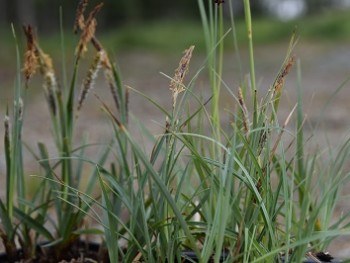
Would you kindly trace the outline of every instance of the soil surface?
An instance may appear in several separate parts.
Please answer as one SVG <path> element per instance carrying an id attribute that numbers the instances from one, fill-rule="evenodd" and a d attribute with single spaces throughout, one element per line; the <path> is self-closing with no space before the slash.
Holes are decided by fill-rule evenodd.
<path id="1" fill-rule="evenodd" d="M 349 111 L 350 83 L 346 84 L 342 90 L 335 96 L 325 111 L 321 110 L 337 89 L 350 75 L 350 54 L 349 43 L 317 43 L 299 43 L 294 51 L 296 58 L 300 58 L 301 62 L 304 111 L 307 116 L 305 129 L 307 133 L 311 133 L 312 127 L 321 120 L 321 126 L 314 135 L 314 143 L 309 149 L 318 146 L 322 147 L 326 146 L 325 136 L 327 136 L 329 145 L 334 146 L 340 145 L 349 132 L 350 122 Z M 116 60 L 122 72 L 125 84 L 145 94 L 167 109 L 171 109 L 171 97 L 169 89 L 169 79 L 159 72 L 163 72 L 172 77 L 182 54 L 163 54 L 140 51 L 118 54 Z M 53 149 L 50 132 L 51 131 L 47 108 L 41 86 L 35 85 L 28 90 L 30 98 L 27 103 L 23 136 L 28 145 L 35 148 L 38 141 L 46 143 L 49 149 Z M 102 142 L 107 143 L 109 137 L 112 130 L 108 119 L 100 109 L 100 104 L 91 92 L 87 101 L 84 105 L 77 121 L 78 137 L 84 132 L 88 133 L 90 141 Z M 255 52 L 256 75 L 261 98 L 273 81 L 284 59 L 287 43 L 256 47 Z M 165 116 L 143 97 L 131 90 L 130 95 L 130 112 L 155 134 L 162 132 L 165 120 Z M 280 121 L 284 121 L 296 102 L 296 66 L 287 78 L 284 93 L 284 97 L 280 105 Z M 225 62 L 223 78 L 228 87 L 236 94 L 239 83 L 238 66 L 235 52 L 228 52 L 225 56 Z M 349 238 L 338 238 L 329 248 L 331 254 L 336 258 L 350 257 Z M 102 77 L 96 81 L 94 92 L 114 108 L 109 91 Z M 195 51 L 191 62 L 189 76 L 193 76 L 202 65 L 205 57 Z M 195 88 L 196 94 L 202 94 L 204 98 L 210 98 L 210 91 L 205 77 L 200 77 Z M 4 197 L 5 180 L 4 153 L 0 150 L 0 197 Z M 11 103 L 11 93 L 0 88 L 2 94 L 0 104 L 1 115 L 5 116 L 5 103 Z M 39 168 L 27 154 L 24 161 L 28 167 L 27 173 L 34 174 Z M 232 109 L 233 103 L 229 96 L 222 96 L 222 111 Z M 249 71 L 247 52 L 243 49 L 241 58 L 244 74 Z M 337 211 L 349 211 L 350 203 L 342 202 Z M 150 145 L 140 136 L 140 144 L 149 149 Z M 136 126 L 129 128 L 137 134 Z M 3 129 L 0 128 L 0 138 L 3 138 Z M 0 139 L 0 149 L 3 149 L 3 140 Z M 223 121 L 229 118 L 222 114 Z M 294 130 L 292 124 L 288 128 Z M 344 194 L 348 194 L 349 187 Z M 83 77 L 86 73 L 79 74 Z"/>

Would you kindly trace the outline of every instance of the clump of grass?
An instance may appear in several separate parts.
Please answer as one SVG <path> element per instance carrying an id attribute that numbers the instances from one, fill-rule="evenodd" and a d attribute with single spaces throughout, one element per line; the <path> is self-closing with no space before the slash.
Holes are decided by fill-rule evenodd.
<path id="1" fill-rule="evenodd" d="M 7 171 L 7 201 L 0 203 L 0 216 L 4 226 L 0 236 L 10 257 L 16 261 L 16 237 L 20 240 L 27 258 L 35 255 L 35 246 L 41 238 L 47 239 L 56 257 L 84 234 L 95 233 L 103 236 L 110 262 L 180 262 L 191 257 L 189 251 L 193 252 L 197 262 L 281 262 L 302 262 L 305 258 L 315 257 L 313 251 L 323 251 L 335 236 L 349 234 L 348 213 L 335 219 L 332 216 L 343 186 L 350 176 L 345 169 L 345 163 L 350 153 L 349 140 L 342 146 L 337 155 L 325 165 L 321 154 L 310 155 L 306 153 L 303 131 L 304 118 L 302 109 L 300 63 L 292 52 L 296 42 L 293 34 L 284 62 L 266 94 L 262 94 L 255 82 L 253 28 L 248 0 L 244 0 L 246 33 L 249 51 L 249 82 L 242 79 L 237 87 L 228 87 L 223 80 L 224 40 L 231 31 L 236 42 L 235 47 L 239 55 L 233 12 L 231 15 L 231 29 L 224 33 L 223 1 L 198 1 L 206 43 L 207 57 L 204 64 L 208 71 L 211 96 L 206 100 L 195 95 L 197 77 L 205 72 L 199 69 L 191 80 L 185 81 L 191 58 L 195 56 L 193 44 L 186 49 L 173 78 L 169 77 L 171 93 L 169 107 L 165 109 L 149 97 L 144 98 L 163 112 L 165 121 L 162 134 L 153 136 L 137 118 L 129 119 L 129 90 L 134 90 L 124 85 L 120 73 L 110 61 L 105 50 L 95 35 L 97 13 L 102 6 L 97 4 L 86 20 L 84 16 L 88 1 L 80 0 L 73 30 L 82 32 L 76 49 L 75 62 L 70 85 L 60 86 L 50 58 L 40 47 L 30 26 L 24 28 L 28 40 L 23 70 L 26 81 L 25 90 L 19 80 L 16 86 L 12 128 L 8 110 L 5 119 L 5 147 Z M 25 102 L 23 94 L 29 86 L 29 81 L 38 67 L 44 78 L 44 87 L 51 118 L 57 156 L 52 157 L 43 143 L 38 143 L 38 152 L 31 150 L 43 170 L 41 183 L 33 200 L 27 200 L 24 184 L 24 172 L 21 131 Z M 89 160 L 84 151 L 91 145 L 84 140 L 80 145 L 74 141 L 75 123 L 97 76 L 102 68 L 115 104 L 113 109 L 95 94 L 113 126 L 113 138 L 98 160 Z M 281 125 L 277 116 L 284 84 L 296 61 L 299 98 L 285 121 Z M 90 43 L 97 52 L 81 86 L 80 95 L 76 98 L 78 67 Z M 230 112 L 231 122 L 227 124 L 222 120 L 221 91 L 224 87 L 238 107 Z M 153 143 L 152 149 L 143 149 L 130 131 L 134 126 Z M 286 145 L 283 137 L 296 110 L 296 128 L 292 143 Z M 79 189 L 84 163 L 93 167 L 86 189 Z M 82 228 L 87 215 L 97 222 L 103 230 Z M 113 157 L 110 167 L 104 164 L 113 148 Z M 99 187 L 98 195 L 94 194 L 94 187 Z M 31 230 L 36 234 L 33 241 Z M 20 68 L 17 76 L 20 81 Z"/>

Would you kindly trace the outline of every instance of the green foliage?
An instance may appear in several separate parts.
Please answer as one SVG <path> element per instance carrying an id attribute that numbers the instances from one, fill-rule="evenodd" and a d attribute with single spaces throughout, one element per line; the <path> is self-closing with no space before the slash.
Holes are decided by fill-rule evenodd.
<path id="1" fill-rule="evenodd" d="M 42 173 L 31 180 L 40 180 L 33 198 L 28 198 L 25 185 L 26 172 L 23 162 L 22 139 L 23 107 L 30 98 L 25 96 L 29 83 L 27 59 L 24 68 L 26 81 L 22 84 L 19 54 L 17 50 L 17 80 L 14 91 L 15 103 L 12 107 L 11 127 L 9 123 L 10 111 L 6 113 L 4 145 L 7 171 L 6 201 L 0 201 L 0 216 L 2 224 L 0 236 L 11 259 L 16 261 L 15 240 L 19 239 L 26 258 L 33 257 L 38 240 L 45 239 L 56 257 L 85 233 L 102 234 L 111 262 L 181 262 L 186 256 L 183 251 L 192 250 L 199 262 L 220 262 L 222 253 L 226 255 L 225 262 L 279 262 L 282 255 L 286 262 L 302 262 L 309 251 L 325 249 L 335 236 L 350 234 L 348 214 L 332 218 L 343 187 L 350 177 L 345 168 L 350 152 L 350 139 L 327 157 L 320 151 L 308 153 L 303 133 L 304 114 L 302 104 L 300 62 L 296 62 L 299 95 L 296 104 L 282 125 L 277 117 L 283 86 L 295 62 L 293 51 L 296 41 L 293 34 L 286 52 L 286 58 L 267 93 L 263 94 L 256 87 L 254 47 L 255 34 L 248 0 L 244 0 L 245 14 L 244 31 L 236 24 L 232 12 L 227 31 L 221 5 L 198 0 L 204 35 L 202 47 L 206 50 L 205 70 L 200 68 L 188 83 L 184 82 L 194 47 L 187 48 L 173 77 L 168 76 L 172 93 L 172 107 L 164 108 L 151 98 L 144 96 L 145 100 L 158 108 L 164 115 L 163 131 L 158 137 L 150 133 L 141 121 L 129 114 L 128 100 L 131 92 L 142 94 L 123 84 L 122 75 L 110 60 L 95 35 L 86 40 L 83 33 L 79 43 L 90 40 L 97 52 L 83 82 L 83 88 L 77 100 L 77 76 L 82 58 L 77 51 L 72 73 L 63 68 L 63 85 L 59 89 L 52 64 L 37 42 L 31 43 L 28 39 L 28 50 L 34 48 L 45 84 L 44 92 L 52 124 L 52 141 L 55 146 L 55 154 L 49 153 L 48 146 L 38 141 L 38 149 L 29 149 L 41 168 Z M 113 108 L 97 96 L 106 115 L 111 120 L 113 135 L 97 159 L 91 160 L 85 152 L 94 145 L 83 136 L 76 141 L 75 122 L 96 76 L 103 69 L 114 103 Z M 239 57 L 239 43 L 243 35 L 248 44 L 249 82 L 241 76 L 240 88 L 228 87 L 222 78 L 223 63 L 226 45 L 232 36 L 232 46 Z M 230 113 L 231 123 L 223 123 L 221 116 L 220 97 L 222 88 L 226 90 L 236 106 Z M 211 90 L 210 99 L 196 97 L 197 77 L 207 73 Z M 143 149 L 131 129 L 136 129 L 154 146 L 150 149 Z M 294 115 L 296 116 L 292 143 L 286 143 L 284 136 Z M 89 216 L 103 229 L 83 229 L 82 224 Z M 80 188 L 86 165 L 91 168 L 86 187 Z M 155 29 L 146 34 L 138 33 L 146 39 L 148 34 L 160 39 L 162 32 Z M 62 61 L 66 61 L 63 28 L 61 23 Z M 110 165 L 105 165 L 108 158 L 112 160 Z"/>

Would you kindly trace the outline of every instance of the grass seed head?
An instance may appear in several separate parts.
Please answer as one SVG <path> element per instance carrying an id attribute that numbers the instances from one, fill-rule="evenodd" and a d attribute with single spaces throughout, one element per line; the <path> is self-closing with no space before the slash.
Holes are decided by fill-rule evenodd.
<path id="1" fill-rule="evenodd" d="M 100 11 L 103 5 L 103 3 L 101 3 L 94 8 L 89 15 L 84 26 L 79 42 L 76 49 L 76 54 L 79 59 L 87 50 L 87 44 L 94 38 L 96 29 L 97 22 L 95 18 L 96 14 Z"/>
<path id="2" fill-rule="evenodd" d="M 57 83 L 56 78 L 54 74 L 54 72 L 50 71 L 51 72 L 47 72 L 44 76 L 44 86 L 45 94 L 47 101 L 50 110 L 53 115 L 56 115 L 56 109 L 57 109 L 55 97 L 55 92 L 57 89 Z"/>
<path id="3" fill-rule="evenodd" d="M 92 89 L 98 74 L 98 72 L 101 67 L 101 58 L 105 56 L 105 51 L 103 50 L 99 52 L 98 51 L 90 67 L 86 77 L 83 83 L 78 102 L 78 105 L 77 110 L 79 111 L 81 108 L 90 90 Z"/>
<path id="4" fill-rule="evenodd" d="M 35 39 L 32 28 L 29 24 L 28 26 L 23 26 L 23 29 L 26 37 L 27 43 L 27 47 L 24 56 L 24 63 L 23 70 L 25 77 L 26 81 L 28 82 L 29 80 L 36 71 L 38 67 L 38 60 L 35 43 Z"/>
<path id="5" fill-rule="evenodd" d="M 178 67 L 175 71 L 175 75 L 170 84 L 170 90 L 172 91 L 173 107 L 174 109 L 175 107 L 178 94 L 184 91 L 185 90 L 184 88 L 183 81 L 187 73 L 189 68 L 189 64 L 191 59 L 193 50 L 194 50 L 194 46 L 190 46 L 186 51 L 185 49 L 184 55 L 181 59 Z"/>
<path id="6" fill-rule="evenodd" d="M 283 68 L 278 75 L 273 87 L 274 94 L 279 93 L 284 85 L 285 78 L 289 73 L 291 69 L 294 64 L 295 58 L 295 56 L 290 56 L 288 60 L 285 64 Z"/>
<path id="7" fill-rule="evenodd" d="M 112 70 L 105 70 L 105 77 L 107 81 L 109 87 L 114 101 L 117 109 L 119 110 L 120 106 L 118 105 L 120 105 L 118 96 L 116 86 L 114 82 L 114 78 Z"/>
<path id="8" fill-rule="evenodd" d="M 75 34 L 79 31 L 77 30 L 83 30 L 85 26 L 85 21 L 84 14 L 86 7 L 88 3 L 88 0 L 80 0 L 77 8 L 76 13 L 74 25 L 74 32 Z"/>
<path id="9" fill-rule="evenodd" d="M 105 78 L 109 87 L 115 104 L 117 109 L 119 110 L 120 109 L 120 105 L 116 87 L 115 82 L 114 74 L 113 73 L 113 68 L 111 63 L 106 52 L 105 52 L 103 56 L 101 58 L 101 64 L 104 69 L 104 72 Z"/>
<path id="10" fill-rule="evenodd" d="M 244 99 L 243 95 L 242 90 L 240 87 L 238 90 L 238 96 L 239 104 L 240 104 L 243 117 L 243 121 L 244 129 L 246 134 L 249 134 L 249 124 L 250 122 L 248 116 L 248 112 Z"/>
<path id="11" fill-rule="evenodd" d="M 55 115 L 56 113 L 56 106 L 55 93 L 58 89 L 58 85 L 51 57 L 40 49 L 38 49 L 37 52 L 39 59 L 39 61 L 40 71 L 44 78 L 44 86 L 45 94 L 49 108 L 52 114 Z"/>

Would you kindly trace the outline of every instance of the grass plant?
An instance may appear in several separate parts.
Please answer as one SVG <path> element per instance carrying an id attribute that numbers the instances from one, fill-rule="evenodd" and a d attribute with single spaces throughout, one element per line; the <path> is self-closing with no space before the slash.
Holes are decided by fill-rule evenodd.
<path id="1" fill-rule="evenodd" d="M 7 170 L 6 201 L 0 201 L 0 236 L 11 259 L 16 260 L 16 239 L 24 250 L 26 259 L 34 258 L 39 240 L 44 240 L 57 256 L 84 234 L 101 234 L 111 262 L 181 262 L 185 259 L 194 262 L 279 262 L 302 262 L 306 258 L 315 258 L 315 251 L 324 251 L 335 237 L 349 234 L 349 213 L 333 216 L 342 190 L 350 176 L 345 166 L 350 153 L 350 138 L 337 150 L 331 150 L 329 156 L 322 151 L 307 153 L 303 131 L 304 117 L 301 94 L 302 83 L 300 62 L 292 52 L 297 40 L 293 34 L 280 70 L 265 95 L 258 89 L 255 79 L 253 28 L 249 0 L 244 0 L 246 33 L 249 52 L 249 80 L 243 78 L 243 67 L 240 65 L 240 87 L 228 87 L 223 79 L 224 40 L 232 32 L 237 56 L 240 57 L 235 19 L 231 11 L 230 28 L 226 33 L 221 1 L 198 0 L 203 27 L 207 56 L 204 68 L 200 68 L 188 82 L 187 73 L 196 50 L 194 45 L 185 50 L 173 77 L 169 77 L 169 107 L 163 107 L 151 98 L 124 85 L 120 71 L 110 60 L 104 48 L 95 35 L 96 15 L 103 5 L 97 5 L 86 18 L 87 0 L 81 0 L 78 7 L 74 28 L 82 33 L 75 52 L 75 61 L 68 84 L 69 69 L 63 68 L 63 85 L 60 87 L 50 58 L 41 48 L 30 26 L 24 27 L 27 43 L 23 70 L 25 79 L 22 83 L 19 50 L 15 97 L 10 124 L 10 110 L 6 113 L 4 138 Z M 43 75 L 45 96 L 50 115 L 56 154 L 50 154 L 45 144 L 38 142 L 38 149 L 31 152 L 42 168 L 42 174 L 35 176 L 40 183 L 33 199 L 28 199 L 24 182 L 26 174 L 23 161 L 21 126 L 25 115 L 26 93 L 30 91 L 30 79 L 38 68 Z M 95 93 L 95 97 L 112 123 L 113 137 L 96 160 L 86 156 L 85 151 L 95 145 L 81 138 L 81 142 L 75 141 L 75 124 L 100 71 L 104 72 L 114 105 L 110 106 Z M 150 133 L 141 121 L 129 113 L 129 95 L 142 95 L 147 103 L 151 103 L 164 114 L 163 132 L 156 136 Z M 278 112 L 284 83 L 293 67 L 298 71 L 298 100 L 285 121 L 280 122 Z M 77 76 L 80 63 L 89 44 L 95 49 L 95 54 L 78 93 Z M 236 107 L 229 113 L 231 121 L 225 124 L 221 117 L 220 97 L 222 89 L 226 89 Z M 211 98 L 198 97 L 195 92 L 197 77 L 208 73 Z M 152 149 L 143 149 L 130 127 L 135 127 L 153 143 Z M 86 188 L 80 188 L 86 165 L 92 167 Z M 92 218 L 100 228 L 85 229 L 83 225 L 86 218 Z M 295 120 L 295 132 L 287 131 L 291 120 Z M 293 134 L 291 143 L 283 137 L 287 132 Z M 62 55 L 64 60 L 64 38 L 62 34 Z M 112 158 L 110 165 L 106 165 L 107 158 Z"/>

